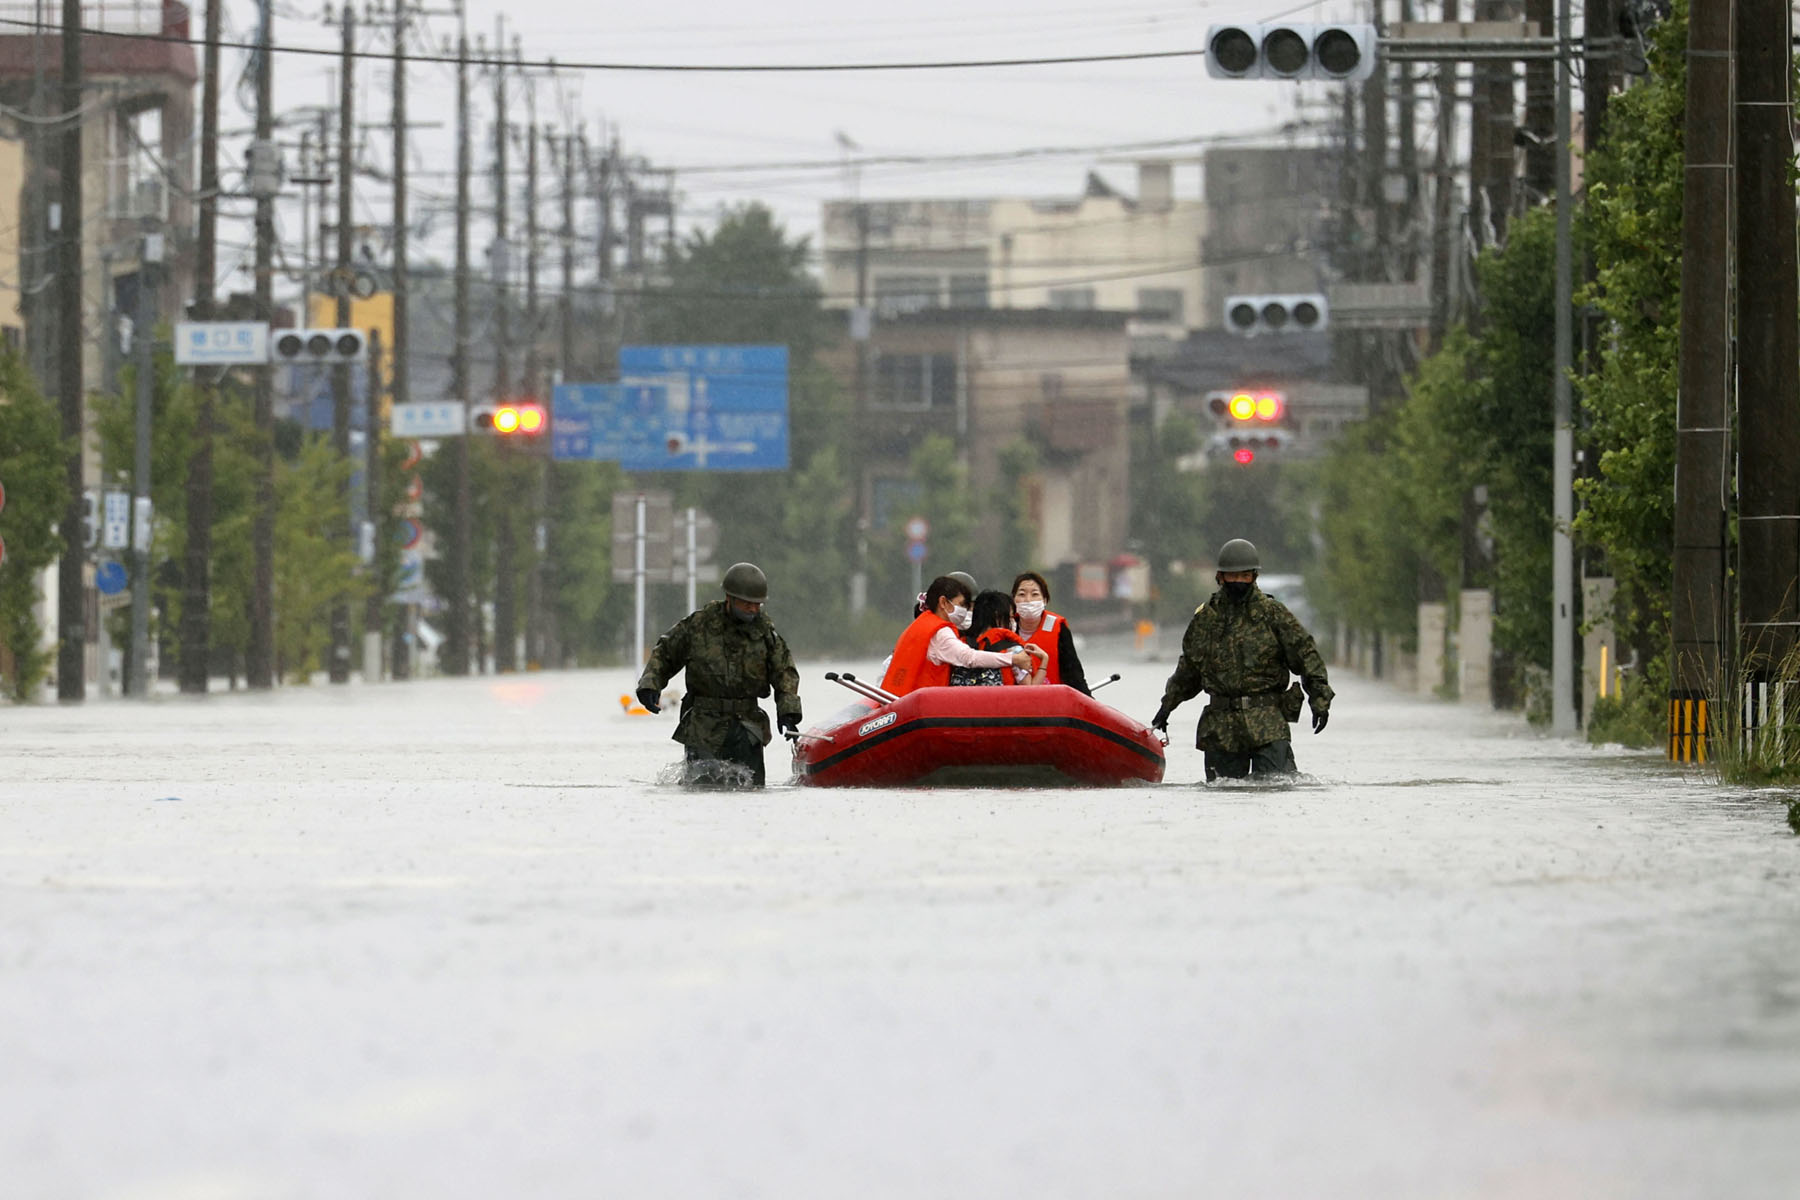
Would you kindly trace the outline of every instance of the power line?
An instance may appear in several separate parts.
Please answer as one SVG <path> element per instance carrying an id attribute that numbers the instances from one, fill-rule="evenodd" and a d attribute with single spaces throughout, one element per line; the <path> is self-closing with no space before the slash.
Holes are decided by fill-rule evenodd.
<path id="1" fill-rule="evenodd" d="M 1011 68 L 1205 57 L 1204 48 L 1058 56 L 928 61 L 758 64 L 646 63 L 591 61 L 560 61 L 554 58 L 519 60 L 508 57 L 468 57 L 469 66 L 484 68 L 661 73 L 836 73 Z M 202 45 L 197 39 L 158 34 L 82 29 L 83 36 L 191 46 Z M 270 52 L 341 60 L 346 56 L 340 49 L 272 44 Z M 45 35 L 59 28 L 30 20 L 0 18 L 0 26 L 18 27 Z M 402 55 L 401 62 L 456 63 L 456 56 L 440 54 Z M 351 60 L 370 59 L 386 64 L 395 60 L 393 54 L 355 50 L 348 55 Z M 257 46 L 253 43 L 220 41 L 221 48 L 255 52 Z"/>

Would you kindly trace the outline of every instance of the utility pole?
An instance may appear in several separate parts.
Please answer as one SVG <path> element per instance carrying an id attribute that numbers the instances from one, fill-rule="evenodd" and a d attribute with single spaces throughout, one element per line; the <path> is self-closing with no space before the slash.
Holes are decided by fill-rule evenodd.
<path id="1" fill-rule="evenodd" d="M 252 689 L 271 689 L 274 680 L 273 593 L 274 494 L 273 387 L 271 369 L 256 370 L 253 415 L 256 437 L 255 506 L 252 530 L 253 556 L 253 583 L 249 619 L 249 649 L 245 683 Z M 258 153 L 273 154 L 272 51 L 273 0 L 260 0 L 260 18 L 257 37 L 255 142 Z M 258 320 L 271 320 L 273 313 L 274 189 L 258 188 L 255 207 L 255 309 Z"/>
<path id="2" fill-rule="evenodd" d="M 1405 218 L 1401 223 L 1403 228 L 1416 227 L 1420 209 L 1421 192 L 1417 136 L 1417 104 L 1414 87 L 1415 73 L 1410 61 L 1403 60 L 1399 63 L 1397 124 L 1398 140 L 1398 169 L 1405 186 Z M 1402 278 L 1407 282 L 1416 282 L 1419 258 L 1416 238 L 1409 235 L 1405 242 Z M 1400 0 L 1400 21 L 1409 24 L 1414 18 L 1413 0 Z"/>
<path id="3" fill-rule="evenodd" d="M 131 531 L 133 568 L 132 585 L 131 639 L 127 694 L 141 698 L 149 695 L 148 660 L 150 594 L 151 504 L 151 454 L 157 276 L 163 253 L 163 234 L 146 230 L 142 236 L 139 260 L 137 305 L 132 334 L 135 383 L 135 439 Z"/>
<path id="4" fill-rule="evenodd" d="M 539 228 L 538 213 L 539 129 L 536 121 L 535 89 L 529 92 L 531 113 L 527 137 L 526 221 L 526 351 L 524 371 L 524 391 L 549 409 L 549 399 L 543 386 L 540 346 L 541 334 L 539 299 Z M 540 462 L 534 463 L 533 542 L 532 566 L 527 576 L 526 648 L 525 653 L 527 670 L 542 664 L 544 615 L 542 576 L 547 544 L 546 522 L 551 465 L 550 439 L 546 435 Z"/>
<path id="5" fill-rule="evenodd" d="M 352 264 L 352 214 L 353 151 L 355 132 L 353 102 L 355 18 L 353 5 L 345 3 L 340 11 L 342 41 L 339 88 L 338 181 L 336 212 L 337 255 L 333 290 L 336 296 L 336 327 L 349 327 L 351 316 L 349 283 Z M 328 676 L 333 684 L 347 684 L 350 676 L 351 638 L 349 579 L 343 579 L 335 594 L 330 617 L 332 647 Z M 347 466 L 350 458 L 352 370 L 348 362 L 335 365 L 332 370 L 333 414 L 333 446 L 341 462 Z M 344 509 L 333 540 L 341 545 L 350 542 L 350 479 L 347 470 L 339 481 L 339 497 Z"/>
<path id="6" fill-rule="evenodd" d="M 58 630 L 58 699 L 65 702 L 84 700 L 87 632 L 85 624 L 84 483 L 83 445 L 85 430 L 82 325 L 83 173 L 82 134 L 86 123 L 80 115 L 84 90 L 81 0 L 63 0 L 61 49 L 60 226 L 57 231 L 58 377 L 61 434 L 68 447 L 66 465 L 67 498 L 60 531 L 64 547 L 59 563 Z"/>
<path id="7" fill-rule="evenodd" d="M 1487 153 L 1482 172 L 1490 239 L 1493 245 L 1503 245 L 1514 199 L 1516 110 L 1515 105 L 1516 68 L 1511 60 L 1494 60 L 1484 64 L 1478 72 L 1484 76 L 1485 142 Z M 1485 12 L 1478 13 L 1478 19 L 1500 21 L 1516 10 L 1510 0 L 1487 0 Z"/>
<path id="8" fill-rule="evenodd" d="M 495 238 L 492 261 L 496 323 L 496 360 L 493 397 L 496 403 L 506 400 L 512 392 L 510 356 L 509 290 L 511 257 L 508 241 L 508 151 L 509 129 L 507 97 L 508 66 L 503 51 L 504 17 L 496 19 L 495 66 L 495 137 L 494 152 Z M 504 508 L 495 514 L 494 607 L 494 663 L 497 674 L 516 671 L 516 554 L 514 513 Z M 510 475 L 514 465 L 511 445 L 496 446 L 501 453 L 503 471 Z"/>
<path id="9" fill-rule="evenodd" d="M 1454 304 L 1450 286 L 1455 190 L 1454 160 L 1457 150 L 1457 105 L 1456 86 L 1461 64 L 1453 60 L 1443 60 L 1437 65 L 1436 142 L 1434 173 L 1430 283 L 1431 313 L 1429 329 L 1429 351 L 1434 352 L 1440 348 L 1448 329 Z M 1452 24 L 1459 20 L 1459 0 L 1442 0 L 1442 22 Z M 1427 651 L 1421 646 L 1422 662 Z"/>
<path id="10" fill-rule="evenodd" d="M 1552 730 L 1568 737 L 1578 732 L 1573 655 L 1575 629 L 1572 527 L 1573 446 L 1571 372 L 1572 362 L 1572 198 L 1571 191 L 1572 81 L 1571 0 L 1558 0 L 1557 56 L 1554 62 L 1556 90 L 1556 181 L 1554 290 L 1555 320 L 1554 347 L 1553 523 Z"/>
<path id="11" fill-rule="evenodd" d="M 393 145 L 392 242 L 392 317 L 394 341 L 390 371 L 393 404 L 404 404 L 410 401 L 407 355 L 410 343 L 408 324 L 408 189 L 406 63 L 407 0 L 395 0 L 392 65 L 392 141 Z"/>
<path id="12" fill-rule="evenodd" d="M 469 242 L 470 160 L 468 76 L 469 62 L 466 15 L 459 3 L 459 31 L 457 49 L 457 108 L 456 253 L 454 273 L 454 308 L 453 389 L 465 415 L 465 435 L 454 439 L 455 485 L 450 553 L 449 590 L 443 669 L 450 676 L 468 675 L 470 640 L 472 490 L 470 441 L 473 432 L 469 370 L 470 317 L 469 310 Z"/>
<path id="13" fill-rule="evenodd" d="M 383 676 L 383 612 L 385 603 L 379 570 L 382 424 L 383 350 L 379 330 L 371 330 L 368 346 L 369 359 L 365 398 L 364 478 L 366 523 L 370 533 L 371 557 L 366 569 L 371 584 L 365 602 L 363 644 L 363 678 L 366 683 L 380 682 Z"/>
<path id="14" fill-rule="evenodd" d="M 1541 203 L 1553 194 L 1555 183 L 1555 156 L 1561 152 L 1552 142 L 1556 118 L 1556 96 L 1555 73 L 1561 69 L 1554 60 L 1534 59 L 1525 63 L 1525 129 L 1528 135 L 1525 156 L 1525 181 L 1532 203 Z M 1525 17 L 1531 27 L 1530 36 L 1550 36 L 1556 0 L 1524 0 Z"/>
<path id="15" fill-rule="evenodd" d="M 197 370 L 198 398 L 193 451 L 188 463 L 186 484 L 187 522 L 180 640 L 179 687 L 184 694 L 205 694 L 208 684 L 210 645 L 210 567 L 213 515 L 213 445 L 218 376 Z M 216 244 L 217 240 L 219 85 L 221 0 L 206 0 L 198 233 L 195 262 L 194 318 L 205 322 L 215 317 Z"/>
<path id="16" fill-rule="evenodd" d="M 1738 546 L 1740 673 L 1748 688 L 1745 732 L 1795 722 L 1781 694 L 1771 694 L 1795 646 L 1800 613 L 1800 372 L 1800 316 L 1797 312 L 1791 85 L 1791 14 L 1787 0 L 1737 0 L 1735 109 L 1737 226 L 1736 232 L 1739 470 Z"/>
<path id="17" fill-rule="evenodd" d="M 1709 703 L 1713 696 L 1729 707 L 1730 610 L 1726 600 L 1727 532 L 1730 505 L 1731 283 L 1733 193 L 1731 123 L 1734 96 L 1732 58 L 1732 6 L 1704 3 L 1689 13 L 1685 117 L 1679 380 L 1677 398 L 1671 622 L 1673 639 L 1668 754 L 1675 761 L 1702 762 L 1708 757 Z"/>

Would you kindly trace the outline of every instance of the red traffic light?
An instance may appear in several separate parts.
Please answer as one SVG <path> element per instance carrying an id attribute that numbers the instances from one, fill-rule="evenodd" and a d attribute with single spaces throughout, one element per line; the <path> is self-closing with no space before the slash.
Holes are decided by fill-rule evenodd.
<path id="1" fill-rule="evenodd" d="M 1240 464 L 1248 464 L 1253 462 L 1255 458 L 1255 454 L 1253 450 L 1247 446 L 1240 446 L 1233 451 L 1233 457 L 1236 462 Z"/>
<path id="2" fill-rule="evenodd" d="M 491 415 L 492 427 L 495 432 L 504 435 L 532 435 L 542 432 L 546 424 L 545 410 L 541 405 L 533 403 L 506 403 L 496 407 Z"/>

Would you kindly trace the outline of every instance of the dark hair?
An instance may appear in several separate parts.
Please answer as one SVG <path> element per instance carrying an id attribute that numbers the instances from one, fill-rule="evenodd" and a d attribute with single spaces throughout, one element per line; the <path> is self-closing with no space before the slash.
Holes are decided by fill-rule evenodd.
<path id="1" fill-rule="evenodd" d="M 1051 590 L 1049 584 L 1042 575 L 1034 571 L 1025 571 L 1016 576 L 1009 591 L 1009 597 L 1016 594 L 1021 583 L 1028 581 L 1033 581 L 1037 583 L 1043 594 L 1045 604 L 1048 605 L 1051 599 Z"/>
<path id="2" fill-rule="evenodd" d="M 941 599 L 949 596 L 953 600 L 958 596 L 966 601 L 969 597 L 969 589 L 962 581 L 948 576 L 939 576 L 932 581 L 926 591 L 923 611 L 935 612 Z"/>
<path id="3" fill-rule="evenodd" d="M 972 624 L 964 637 L 972 644 L 982 633 L 995 628 L 1012 629 L 1012 601 L 1008 594 L 989 588 L 979 593 L 971 602 Z"/>

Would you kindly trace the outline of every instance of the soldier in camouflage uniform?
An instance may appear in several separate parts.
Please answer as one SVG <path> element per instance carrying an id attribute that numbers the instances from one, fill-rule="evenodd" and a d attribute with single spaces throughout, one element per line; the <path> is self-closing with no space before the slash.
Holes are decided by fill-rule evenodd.
<path id="1" fill-rule="evenodd" d="M 658 640 L 637 684 L 637 699 L 652 712 L 659 712 L 661 692 L 674 674 L 686 668 L 687 689 L 673 738 L 685 746 L 687 784 L 694 786 L 728 786 L 741 781 L 742 773 L 729 764 L 748 769 L 757 788 L 765 784 L 763 749 L 772 739 L 768 717 L 757 701 L 774 693 L 778 723 L 787 737 L 797 733 L 802 713 L 798 691 L 799 677 L 788 647 L 762 610 L 768 594 L 766 576 L 751 563 L 738 563 L 727 570 L 722 584 L 727 598 L 705 606 L 680 621 Z"/>
<path id="2" fill-rule="evenodd" d="M 1325 728 L 1333 695 L 1323 661 L 1311 636 L 1286 606 L 1256 588 L 1259 559 L 1252 543 L 1234 538 L 1220 550 L 1217 579 L 1222 589 L 1196 611 L 1184 634 L 1181 656 L 1151 725 L 1165 733 L 1172 710 L 1204 689 L 1210 697 L 1197 728 L 1197 747 L 1205 752 L 1206 779 L 1297 772 L 1287 723 L 1299 720 L 1301 683 L 1310 701 L 1314 734 Z M 1299 675 L 1301 682 L 1289 686 L 1289 674 Z"/>

